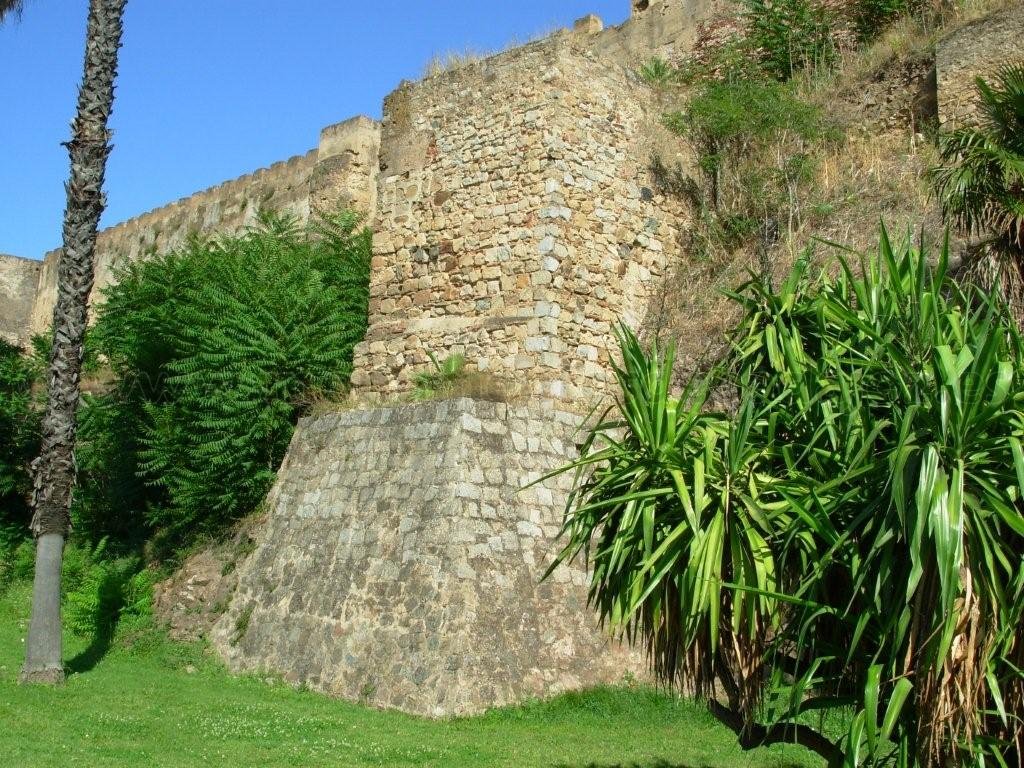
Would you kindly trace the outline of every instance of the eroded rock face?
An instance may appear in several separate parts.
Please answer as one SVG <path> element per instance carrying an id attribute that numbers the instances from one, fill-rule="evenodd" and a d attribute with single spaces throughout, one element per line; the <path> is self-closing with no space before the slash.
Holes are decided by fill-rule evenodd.
<path id="1" fill-rule="evenodd" d="M 944 127 L 951 128 L 975 122 L 977 116 L 978 96 L 976 82 L 977 76 L 989 77 L 1004 66 L 1024 60 L 1020 41 L 1024 38 L 1024 4 L 1017 3 L 1001 11 L 977 20 L 959 29 L 936 44 L 936 62 L 939 120 Z"/>
<path id="2" fill-rule="evenodd" d="M 239 569 L 239 584 L 228 610 L 211 633 L 214 646 L 235 670 L 276 672 L 289 681 L 352 700 L 429 716 L 464 714 L 591 685 L 621 681 L 625 674 L 642 674 L 642 658 L 608 639 L 587 604 L 587 575 L 582 565 L 558 568 L 546 582 L 540 580 L 558 549 L 557 537 L 571 477 L 566 475 L 521 491 L 524 485 L 573 457 L 578 417 L 544 403 L 518 405 L 460 399 L 316 417 L 301 422 L 267 505 L 267 516 L 253 554 Z"/>
<path id="3" fill-rule="evenodd" d="M 211 550 L 204 550 L 186 561 L 173 577 L 157 584 L 154 590 L 154 614 L 159 624 L 166 626 L 172 638 L 180 640 L 195 640 L 206 636 L 219 616 L 218 605 L 223 611 L 237 580 L 236 576 L 224 572 L 229 561 Z"/>
<path id="4" fill-rule="evenodd" d="M 226 539 L 211 544 L 189 557 L 171 577 L 157 584 L 154 589 L 154 615 L 158 623 L 166 628 L 173 638 L 187 641 L 198 640 L 208 637 L 213 626 L 227 608 L 238 583 L 238 567 L 253 550 L 257 528 L 264 521 L 261 515 L 245 519 Z"/>

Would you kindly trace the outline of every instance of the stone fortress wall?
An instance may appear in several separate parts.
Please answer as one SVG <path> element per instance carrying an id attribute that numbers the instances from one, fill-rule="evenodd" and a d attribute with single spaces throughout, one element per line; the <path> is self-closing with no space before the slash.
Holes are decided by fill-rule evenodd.
<path id="1" fill-rule="evenodd" d="M 114 281 L 117 269 L 127 263 L 180 247 L 191 234 L 234 233 L 253 222 L 261 206 L 267 206 L 305 219 L 308 215 L 308 179 L 317 161 L 315 150 L 184 198 L 104 230 L 98 234 L 95 256 L 95 285 L 93 295 L 94 304 L 103 289 Z M 34 333 L 44 332 L 51 322 L 57 292 L 57 267 L 60 253 L 58 249 L 45 254 L 29 326 Z"/>
<path id="2" fill-rule="evenodd" d="M 206 190 L 101 231 L 97 239 L 95 303 L 122 264 L 179 247 L 190 233 L 236 232 L 253 221 L 261 206 L 288 212 L 304 220 L 312 208 L 350 205 L 365 212 L 377 231 L 397 222 L 394 239 L 382 235 L 375 260 L 414 274 L 422 285 L 423 270 L 399 262 L 413 252 L 403 241 L 413 226 L 432 222 L 438 245 L 457 242 L 465 219 L 448 204 L 439 217 L 426 209 L 435 198 L 406 199 L 417 215 L 402 223 L 396 187 L 411 172 L 436 191 L 448 187 L 458 203 L 478 192 L 456 178 L 485 156 L 494 162 L 476 174 L 501 173 L 505 185 L 500 204 L 472 203 L 474 213 L 505 208 L 505 220 L 467 247 L 485 250 L 505 246 L 516 220 L 530 221 L 551 206 L 539 204 L 551 199 L 560 214 L 545 222 L 552 235 L 529 231 L 536 243 L 518 242 L 517 257 L 526 257 L 527 245 L 547 248 L 561 234 L 557 252 L 599 241 L 605 232 L 589 232 L 580 215 L 608 216 L 613 208 L 581 213 L 579 206 L 560 205 L 559 200 L 604 195 L 635 201 L 642 184 L 643 154 L 637 144 L 637 129 L 649 123 L 632 72 L 634 64 L 653 53 L 684 49 L 694 38 L 695 20 L 712 12 L 722 0 L 636 0 L 628 23 L 606 30 L 597 16 L 581 18 L 576 30 L 557 33 L 552 38 L 419 83 L 405 83 L 385 101 L 384 127 L 361 116 L 323 129 L 316 150 Z M 488 277 L 472 300 L 460 305 L 443 298 L 417 316 L 449 317 L 456 327 L 479 318 L 494 327 L 514 318 L 515 333 L 487 329 L 481 344 L 471 345 L 476 367 L 521 375 L 527 365 L 559 391 L 559 367 L 598 382 L 602 376 L 594 367 L 594 333 L 582 329 L 560 349 L 551 349 L 551 327 L 563 324 L 557 314 L 573 302 L 572 276 L 533 266 L 512 267 L 505 261 L 504 280 Z M 406 388 L 416 366 L 425 365 L 427 350 L 442 354 L 461 345 L 447 333 L 429 333 L 404 356 L 418 326 L 396 348 L 394 342 L 382 351 L 376 339 L 359 352 L 368 369 L 359 389 L 380 394 Z M 49 327 L 56 295 L 57 250 L 45 254 L 32 297 L 19 288 L 20 303 L 0 318 L 0 333 L 23 342 Z M 494 297 L 483 310 L 496 282 L 503 291 L 511 280 L 546 280 L 525 270 L 552 274 L 551 314 L 528 321 L 526 295 L 511 300 L 513 312 L 503 312 Z M 409 324 L 408 307 L 389 308 L 396 287 L 387 283 L 375 274 L 375 333 L 397 322 Z M 626 305 L 666 258 L 663 251 L 661 256 L 643 256 L 630 274 L 622 276 Z M 665 201 L 651 201 L 645 196 L 621 224 L 642 230 L 636 219 L 654 213 L 672 225 L 676 212 L 653 210 Z M 545 167 L 502 159 L 513 140 L 521 140 Z M 487 97 L 513 97 L 517 99 L 484 127 Z M 468 293 L 455 274 L 450 281 L 433 271 L 443 295 Z M 530 86 L 531 67 L 543 65 L 542 58 L 554 76 Z M 479 258 L 463 249 L 443 262 L 457 268 Z M 407 356 L 410 365 L 393 384 L 380 378 Z M 581 175 L 580 166 L 592 162 L 597 181 Z M 494 275 L 493 254 L 477 266 Z M 564 141 L 561 158 L 548 157 L 557 142 Z M 547 189 L 549 182 L 570 186 L 580 180 L 573 190 Z M 553 254 L 546 260 L 531 252 L 528 261 L 552 264 Z M 459 92 L 469 87 L 477 88 L 478 100 Z M 435 145 L 416 143 L 431 131 Z M 582 132 L 573 131 L 577 118 L 585 122 Z M 401 194 L 411 195 L 411 184 L 402 184 Z M 451 157 L 435 155 L 440 145 Z M 607 263 L 602 256 L 587 269 Z M 581 154 L 571 143 L 579 137 Z"/>
<path id="3" fill-rule="evenodd" d="M 459 399 L 332 414 L 301 421 L 266 507 L 266 517 L 252 554 L 239 568 L 237 592 L 211 634 L 214 646 L 236 671 L 278 672 L 287 680 L 348 699 L 429 716 L 461 715 L 581 687 L 620 682 L 625 674 L 643 675 L 643 657 L 609 639 L 598 627 L 596 615 L 586 607 L 587 573 L 580 565 L 558 568 L 546 582 L 540 579 L 551 562 L 571 477 L 564 476 L 522 489 L 570 456 L 579 418 L 551 402 L 520 405 Z"/>
<path id="4" fill-rule="evenodd" d="M 641 131 L 656 131 L 632 73 L 638 63 L 654 54 L 678 60 L 694 47 L 701 27 L 728 14 L 728 0 L 631 0 L 631 19 L 607 30 L 596 16 L 583 17 L 572 31 L 418 83 L 405 83 L 385 101 L 384 129 L 370 118 L 358 117 L 324 128 L 316 149 L 146 213 L 100 232 L 96 251 L 96 298 L 122 264 L 180 246 L 189 234 L 232 233 L 251 223 L 260 207 L 270 207 L 306 219 L 313 208 L 351 205 L 364 211 L 380 235 L 376 263 L 416 276 L 415 294 L 424 299 L 428 272 L 431 286 L 439 276 L 416 262 L 424 246 L 404 244 L 412 223 L 436 226 L 425 253 L 457 240 L 465 215 L 425 196 L 424 185 L 454 195 L 459 187 L 455 165 L 480 161 L 462 141 L 489 153 L 490 167 L 507 186 L 501 195 L 485 195 L 509 200 L 518 184 L 523 196 L 511 205 L 545 211 L 544 198 L 571 198 L 564 189 L 547 191 L 547 183 L 578 179 L 569 168 L 558 180 L 558 166 L 590 161 L 584 151 L 597 152 L 598 171 L 621 181 L 618 190 L 584 178 L 575 190 L 585 208 L 596 202 L 583 199 L 598 184 L 597 194 L 641 189 L 643 206 L 633 217 L 652 212 L 669 226 L 681 215 L 663 200 L 646 199 Z M 359 351 L 365 365 L 357 388 L 370 394 L 402 390 L 429 347 L 411 342 L 425 318 L 434 318 L 426 340 L 441 352 L 460 347 L 437 321 L 502 323 L 515 316 L 514 330 L 484 329 L 483 347 L 466 334 L 474 365 L 499 372 L 529 370 L 548 383 L 537 388 L 558 394 L 564 370 L 576 377 L 593 357 L 588 331 L 576 333 L 575 349 L 553 350 L 534 324 L 524 333 L 527 303 L 522 296 L 513 300 L 513 312 L 504 311 L 482 293 L 524 279 L 504 262 L 499 278 L 486 278 L 486 286 L 454 286 L 462 298 L 475 297 L 469 314 L 446 298 L 454 287 L 441 275 L 439 297 L 421 311 L 391 306 L 395 287 L 374 275 L 376 331 L 404 322 L 412 330 L 383 350 L 377 337 Z M 964 27 L 935 45 L 940 121 L 949 125 L 974 114 L 973 79 L 1020 55 L 1016 43 L 1024 29 L 1020 4 Z M 0 253 L 0 337 L 22 344 L 49 326 L 56 297 L 57 250 L 46 254 L 39 267 Z M 494 165 L 511 145 L 543 154 L 561 132 L 565 157 L 542 168 Z M 571 216 L 546 222 L 568 240 L 590 244 L 583 211 L 567 203 Z M 505 246 L 520 217 L 506 202 L 495 231 L 475 239 L 482 249 Z M 552 273 L 552 302 L 558 304 L 556 324 L 565 325 L 567 271 L 580 266 L 571 258 Z M 635 274 L 621 281 L 625 306 L 643 314 L 633 297 L 639 284 Z M 481 98 L 514 99 L 506 108 L 484 119 L 488 105 L 473 102 L 473 92 Z M 602 136 L 600 113 L 609 104 L 623 122 L 611 121 L 614 135 Z M 454 158 L 425 154 L 404 168 L 402 159 L 441 147 L 458 150 Z M 401 202 L 395 197 L 406 173 L 420 177 L 419 194 L 405 183 L 401 193 L 414 195 Z M 640 258 L 639 283 L 646 282 L 646 271 L 669 255 Z M 540 81 L 529 68 L 543 60 L 556 75 Z M 565 132 L 576 118 L 589 122 L 589 133 Z M 470 255 L 465 251 L 444 263 L 461 267 Z M 589 77 L 594 94 L 579 91 L 580 77 Z M 398 361 L 407 371 L 383 383 Z M 473 209 L 501 210 L 502 205 L 473 202 Z M 529 113 L 539 121 L 532 126 L 514 122 Z M 591 367 L 586 383 L 599 383 L 601 375 Z M 551 136 L 545 135 L 541 118 L 551 118 Z M 518 240 L 518 255 L 526 257 L 526 242 Z M 537 181 L 545 181 L 544 191 L 531 195 Z M 416 257 L 402 265 L 406 249 Z M 408 202 L 410 221 L 400 221 Z M 485 260 L 478 272 L 495 264 Z M 395 233 L 383 228 L 397 222 Z"/>
<path id="5" fill-rule="evenodd" d="M 327 693 L 431 716 L 456 715 L 606 681 L 640 670 L 642 659 L 611 641 L 595 622 L 581 565 L 559 569 L 543 584 L 539 579 L 558 550 L 557 532 L 567 493 L 566 476 L 521 491 L 523 485 L 575 457 L 579 406 L 609 390 L 609 332 L 619 318 L 638 326 L 666 265 L 682 253 L 676 233 L 688 223 L 682 207 L 660 195 L 647 167 L 661 131 L 651 92 L 635 74 L 636 64 L 655 52 L 672 59 L 685 55 L 697 38 L 697 23 L 718 9 L 712 0 L 635 0 L 627 23 L 606 31 L 597 17 L 582 18 L 574 29 L 416 83 L 404 83 L 385 100 L 382 123 L 360 117 L 323 129 L 317 150 L 113 227 L 100 235 L 98 285 L 108 284 L 115 265 L 178 245 L 188 232 L 234 231 L 250 222 L 260 202 L 306 217 L 312 208 L 346 204 L 365 212 L 374 230 L 369 331 L 356 353 L 353 387 L 367 400 L 403 393 L 430 358 L 461 352 L 472 367 L 528 386 L 532 398 L 522 405 L 459 400 L 369 408 L 302 420 L 255 533 L 255 550 L 238 568 L 238 587 L 212 633 L 213 645 L 234 669 L 270 671 Z M 0 296 L 23 296 L 0 307 L 0 331 L 9 335 L 44 329 L 53 304 L 54 254 L 35 272 L 21 260 L 0 259 Z M 1005 35 L 976 46 L 958 38 L 937 45 L 939 100 L 948 119 L 966 109 L 956 89 L 992 64 L 990 53 L 1009 58 Z M 36 278 L 40 289 L 30 302 L 20 292 Z M 1024 6 L 1016 5 L 1006 24 L 1019 24 Z"/>
<path id="6" fill-rule="evenodd" d="M 254 223 L 260 209 L 267 208 L 306 221 L 313 209 L 344 205 L 369 212 L 376 198 L 375 170 L 378 123 L 362 116 L 323 128 L 318 148 L 155 209 L 97 233 L 96 274 L 92 303 L 95 308 L 103 289 L 115 281 L 117 270 L 125 264 L 181 247 L 190 235 L 233 234 Z M 0 335 L 14 343 L 25 344 L 32 334 L 44 332 L 50 325 L 56 297 L 57 269 L 60 249 L 47 253 L 41 262 L 0 254 Z"/>
<path id="7" fill-rule="evenodd" d="M 470 366 L 509 380 L 524 376 L 538 395 L 573 399 L 605 388 L 608 377 L 607 352 L 612 324 L 620 317 L 636 325 L 667 261 L 678 256 L 677 234 L 683 223 L 682 205 L 656 191 L 649 171 L 651 134 L 660 130 L 658 116 L 646 110 L 654 100 L 631 70 L 610 64 L 588 48 L 596 32 L 584 27 L 400 88 L 385 101 L 368 334 L 356 354 L 353 383 L 359 393 L 389 394 L 409 389 L 413 375 L 430 364 L 429 355 L 464 354 Z"/>

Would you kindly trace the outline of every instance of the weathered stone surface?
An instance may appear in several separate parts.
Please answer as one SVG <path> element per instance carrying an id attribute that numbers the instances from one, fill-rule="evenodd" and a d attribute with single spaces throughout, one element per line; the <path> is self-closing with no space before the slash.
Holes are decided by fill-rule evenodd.
<path id="1" fill-rule="evenodd" d="M 27 343 L 31 334 L 31 313 L 41 268 L 41 262 L 0 254 L 0 338 L 10 343 L 21 346 Z"/>
<path id="2" fill-rule="evenodd" d="M 937 43 L 935 53 L 940 123 L 949 128 L 972 122 L 977 112 L 977 98 L 976 77 L 989 76 L 1007 64 L 1023 61 L 1022 44 L 1024 37 L 1024 4 L 1018 3 L 1002 11 L 977 20 L 961 28 Z"/>
<path id="3" fill-rule="evenodd" d="M 409 390 L 416 375 L 431 365 L 430 355 L 464 354 L 470 366 L 499 377 L 528 381 L 537 395 L 579 399 L 606 392 L 610 379 L 607 357 L 613 322 L 640 323 L 665 263 L 679 253 L 678 233 L 684 218 L 680 202 L 656 192 L 649 168 L 651 136 L 661 130 L 651 95 L 634 76 L 588 50 L 593 34 L 562 34 L 417 83 L 406 83 L 385 101 L 368 335 L 356 352 L 354 385 L 361 394 L 387 394 Z"/>
<path id="4" fill-rule="evenodd" d="M 256 534 L 264 521 L 260 516 L 252 516 L 244 520 L 234 531 L 232 535 L 208 545 L 188 557 L 171 577 L 155 585 L 153 613 L 158 624 L 167 628 L 172 637 L 183 640 L 199 640 L 207 637 L 216 622 L 227 608 L 238 583 L 238 567 L 254 549 Z"/>
<path id="5" fill-rule="evenodd" d="M 700 23 L 719 14 L 736 15 L 735 5 L 728 0 L 631 0 L 631 17 L 626 23 L 608 29 L 591 41 L 591 48 L 604 58 L 625 65 L 634 66 L 655 56 L 675 61 L 692 49 L 697 40 Z"/>
<path id="6" fill-rule="evenodd" d="M 566 476 L 523 490 L 523 486 L 572 457 L 577 417 L 558 410 L 552 402 L 523 406 L 459 399 L 323 416 L 302 420 L 267 504 L 267 521 L 259 532 L 255 551 L 239 570 L 239 585 L 229 609 L 212 632 L 215 647 L 234 669 L 278 672 L 290 681 L 346 698 L 430 716 L 462 714 L 584 686 L 615 681 L 643 670 L 641 659 L 606 638 L 586 604 L 587 577 L 583 567 L 559 568 L 542 584 L 541 577 L 553 558 L 570 478 Z"/>
<path id="7" fill-rule="evenodd" d="M 380 147 L 380 124 L 366 116 L 358 116 L 326 128 L 321 132 L 316 165 L 309 179 L 310 208 L 329 210 L 336 207 L 344 207 L 358 211 L 372 218 L 376 205 L 377 186 L 376 181 Z"/>
<path id="8" fill-rule="evenodd" d="M 224 551 L 215 549 L 205 549 L 190 557 L 172 577 L 156 585 L 154 591 L 154 615 L 160 625 L 165 626 L 172 638 L 183 640 L 195 640 L 206 637 L 220 615 L 226 608 L 237 583 L 237 574 L 233 569 L 233 561 Z"/>

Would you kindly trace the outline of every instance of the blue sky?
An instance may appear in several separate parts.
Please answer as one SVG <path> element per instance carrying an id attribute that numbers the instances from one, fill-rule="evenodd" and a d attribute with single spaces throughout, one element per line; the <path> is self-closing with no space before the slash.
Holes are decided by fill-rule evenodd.
<path id="1" fill-rule="evenodd" d="M 417 79 L 432 54 L 465 49 L 490 50 L 571 22 L 587 13 L 598 13 L 608 25 L 620 23 L 629 15 L 629 0 L 293 0 L 129 0 L 112 128 L 115 146 L 107 171 L 108 206 L 102 224 L 108 226 L 187 195 L 315 147 L 321 127 L 360 113 L 378 117 L 382 98 L 404 78 Z M 27 0 L 23 18 L 0 27 L 0 101 L 4 106 L 0 127 L 0 251 L 34 258 L 59 245 L 68 159 L 61 142 L 68 139 L 81 70 L 87 0 Z"/>

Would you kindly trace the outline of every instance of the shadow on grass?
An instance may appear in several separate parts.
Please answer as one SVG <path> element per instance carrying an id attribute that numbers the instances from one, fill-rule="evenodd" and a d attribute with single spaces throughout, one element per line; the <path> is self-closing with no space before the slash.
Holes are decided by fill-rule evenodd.
<path id="1" fill-rule="evenodd" d="M 106 656 L 112 645 L 115 632 L 116 624 L 112 622 L 104 624 L 103 628 L 98 628 L 88 646 L 69 660 L 66 664 L 66 673 L 71 674 L 81 674 L 91 671 Z"/>

